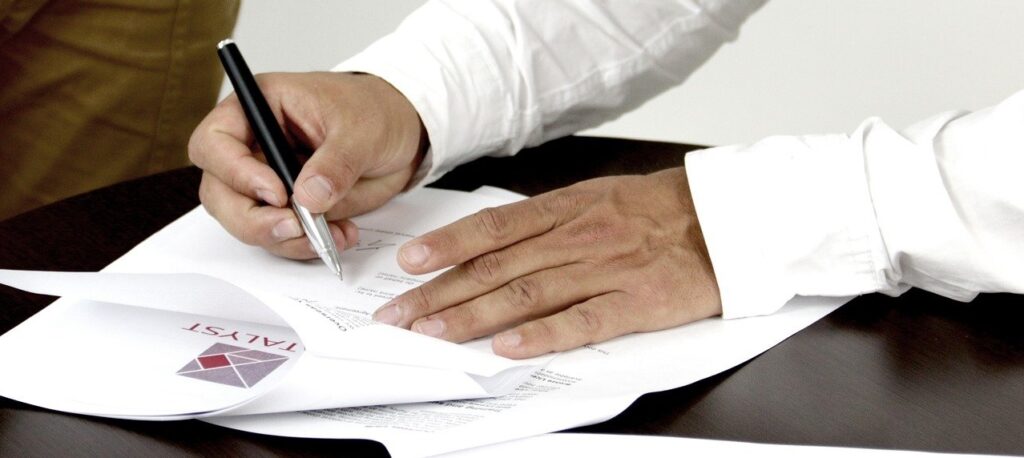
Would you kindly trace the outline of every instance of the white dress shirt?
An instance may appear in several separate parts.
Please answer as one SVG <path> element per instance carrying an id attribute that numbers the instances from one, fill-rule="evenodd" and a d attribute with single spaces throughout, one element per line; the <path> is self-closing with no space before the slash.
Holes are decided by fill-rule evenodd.
<path id="1" fill-rule="evenodd" d="M 725 318 L 771 313 L 795 295 L 850 295 L 878 291 L 896 295 L 913 286 L 965 301 L 984 291 L 1024 291 L 1024 259 L 1024 189 L 1010 178 L 1024 172 L 1024 96 L 1023 92 L 986 111 L 942 114 L 899 133 L 876 119 L 866 121 L 851 134 L 769 138 L 752 145 L 714 148 L 688 154 L 686 162 L 690 186 L 722 296 Z M 430 138 L 431 150 L 416 179 L 423 185 L 458 165 L 484 155 L 506 155 L 610 120 L 684 80 L 724 43 L 735 38 L 743 21 L 763 4 L 762 0 L 432 0 L 413 13 L 392 33 L 334 69 L 379 75 L 403 93 L 418 111 Z"/>

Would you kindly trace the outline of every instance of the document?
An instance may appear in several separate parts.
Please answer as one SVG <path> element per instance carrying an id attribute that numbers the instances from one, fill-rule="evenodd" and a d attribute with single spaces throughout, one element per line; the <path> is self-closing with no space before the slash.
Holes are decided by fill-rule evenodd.
<path id="1" fill-rule="evenodd" d="M 371 313 L 388 299 L 430 278 L 405 275 L 394 261 L 398 246 L 404 241 L 480 209 L 508 202 L 482 195 L 427 189 L 401 196 L 384 209 L 356 220 L 361 229 L 360 245 L 345 252 L 346 281 L 342 283 L 319 263 L 283 260 L 232 239 L 201 207 L 193 210 L 98 273 L 0 271 L 0 283 L 30 291 L 63 297 L 0 338 L 0 365 L 33 369 L 0 379 L 0 395 L 39 406 L 83 414 L 142 419 L 173 419 L 227 414 L 247 414 L 469 398 L 492 397 L 510 392 L 551 357 L 515 361 L 493 355 L 486 340 L 459 345 L 371 321 Z"/>
<path id="2" fill-rule="evenodd" d="M 937 458 L 976 457 L 985 455 L 936 453 L 912 451 L 837 447 L 769 444 L 658 436 L 564 433 L 566 434 L 548 434 L 446 454 L 444 458 L 470 458 L 477 457 L 500 458 L 516 458 L 562 454 L 592 458 L 634 456 L 649 458 L 674 458 L 690 456 L 707 458 L 716 457 L 726 458 L 755 456 L 761 458 L 817 458 L 821 457 L 842 458 Z"/>
<path id="3" fill-rule="evenodd" d="M 489 337 L 458 345 L 373 322 L 370 314 L 387 300 L 431 278 L 405 274 L 394 260 L 399 246 L 407 240 L 479 210 L 520 198 L 504 190 L 485 189 L 475 193 L 422 189 L 400 196 L 379 210 L 354 219 L 360 230 L 360 245 L 343 252 L 344 284 L 316 261 L 300 262 L 282 259 L 233 239 L 200 207 L 154 235 L 98 273 L 0 271 L 0 283 L 62 298 L 0 338 L 0 365 L 10 369 L 0 381 L 0 395 L 46 408 L 89 415 L 150 420 L 196 418 L 229 428 L 276 435 L 325 438 L 365 438 L 383 442 L 393 456 L 427 456 L 496 443 L 598 422 L 615 416 L 643 393 L 677 388 L 734 367 L 768 349 L 842 305 L 846 298 L 798 298 L 772 316 L 732 320 L 710 319 L 664 331 L 636 334 L 562 353 L 516 362 L 491 353 Z"/>
<path id="4" fill-rule="evenodd" d="M 845 299 L 799 298 L 786 305 L 781 311 L 769 316 L 734 320 L 710 319 L 662 331 L 630 335 L 559 354 L 509 394 L 492 398 L 308 411 L 266 415 L 205 418 L 210 423 L 251 432 L 298 437 L 337 438 L 364 438 L 382 442 L 393 456 L 428 456 L 601 422 L 621 412 L 642 394 L 684 386 L 734 367 L 761 353 L 837 308 Z"/>

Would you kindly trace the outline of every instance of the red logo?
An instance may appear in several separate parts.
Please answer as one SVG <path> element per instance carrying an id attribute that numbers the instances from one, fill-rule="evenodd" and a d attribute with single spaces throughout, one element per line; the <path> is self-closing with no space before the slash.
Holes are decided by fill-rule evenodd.
<path id="1" fill-rule="evenodd" d="M 210 347 L 196 358 L 177 371 L 177 375 L 243 388 L 250 388 L 256 384 L 288 360 L 288 357 L 226 344 L 218 343 Z"/>

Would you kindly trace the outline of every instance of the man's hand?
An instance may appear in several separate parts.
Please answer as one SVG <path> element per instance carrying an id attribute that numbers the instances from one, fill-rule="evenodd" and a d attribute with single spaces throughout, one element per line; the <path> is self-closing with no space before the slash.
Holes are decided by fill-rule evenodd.
<path id="1" fill-rule="evenodd" d="M 256 78 L 268 102 L 293 145 L 314 151 L 297 176 L 293 199 L 315 213 L 326 213 L 336 242 L 342 248 L 353 245 L 358 237 L 358 229 L 347 218 L 379 207 L 405 187 L 422 160 L 426 137 L 417 113 L 408 101 L 392 86 L 372 75 L 336 73 L 261 74 Z M 290 207 L 284 186 L 264 160 L 236 96 L 232 95 L 217 105 L 195 130 L 189 144 L 189 159 L 204 171 L 199 194 L 203 205 L 233 236 L 248 244 L 260 246 L 276 254 L 290 258 L 307 259 L 317 257 L 303 234 L 300 224 Z"/>
<path id="2" fill-rule="evenodd" d="M 460 342 L 497 333 L 491 345 L 497 354 L 517 359 L 574 348 L 629 333 L 664 329 L 722 313 L 719 292 L 692 203 L 684 169 L 676 168 L 645 176 L 625 176 L 594 179 L 513 204 L 485 210 L 406 243 L 399 252 L 398 261 L 405 271 L 419 275 L 455 265 L 434 279 L 395 298 L 373 315 L 376 320 L 456 342 Z"/>

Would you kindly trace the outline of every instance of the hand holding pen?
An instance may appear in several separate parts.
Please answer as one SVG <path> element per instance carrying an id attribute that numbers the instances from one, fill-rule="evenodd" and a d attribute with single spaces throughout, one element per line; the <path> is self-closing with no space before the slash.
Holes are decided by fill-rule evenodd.
<path id="1" fill-rule="evenodd" d="M 310 259 L 318 256 L 305 236 L 295 210 L 290 209 L 289 199 L 313 214 L 322 213 L 334 243 L 341 249 L 355 245 L 359 231 L 347 218 L 377 208 L 405 188 L 421 161 L 426 139 L 417 114 L 407 100 L 390 85 L 372 75 L 320 72 L 297 74 L 265 74 L 256 78 L 275 122 L 283 138 L 312 151 L 312 155 L 293 178 L 291 186 L 260 158 L 261 154 L 272 160 L 247 120 L 240 97 L 234 94 L 222 101 L 197 127 L 188 146 L 191 160 L 204 171 L 199 193 L 203 205 L 232 235 L 248 244 L 260 246 L 278 255 L 295 259 Z"/>
<path id="2" fill-rule="evenodd" d="M 239 99 L 257 141 L 271 166 L 285 186 L 286 192 L 291 196 L 294 192 L 295 179 L 299 173 L 300 167 L 297 156 L 285 138 L 282 130 L 236 45 L 228 38 L 218 44 L 218 54 Z M 292 200 L 292 206 L 313 249 L 322 260 L 339 279 L 343 278 L 339 253 L 323 214 L 319 213 L 311 213 L 308 209 Z"/>
<path id="3" fill-rule="evenodd" d="M 481 212 L 405 243 L 397 253 L 399 266 L 410 274 L 423 274 L 451 267 L 437 277 L 393 299 L 374 314 L 376 320 L 456 342 L 497 333 L 492 345 L 498 355 L 521 358 L 575 347 L 632 332 L 662 329 L 722 312 L 718 290 L 691 201 L 684 170 L 677 168 L 645 176 L 604 177 L 546 193 L 521 202 Z M 264 75 L 258 80 L 270 107 L 292 138 L 315 151 L 294 182 L 294 201 L 315 213 L 325 212 L 339 246 L 352 246 L 358 229 L 342 219 L 377 207 L 405 188 L 422 158 L 426 139 L 412 105 L 391 86 L 371 75 L 308 73 Z M 294 212 L 284 207 L 288 198 L 283 184 L 253 152 L 254 139 L 237 98 L 231 96 L 214 109 L 197 129 L 190 144 L 191 157 L 205 172 L 199 193 L 207 209 L 236 237 L 295 259 L 316 257 L 300 231 Z M 292 221 L 294 234 L 279 238 L 278 226 Z M 686 294 L 676 294 L 679 284 L 687 284 Z"/>

